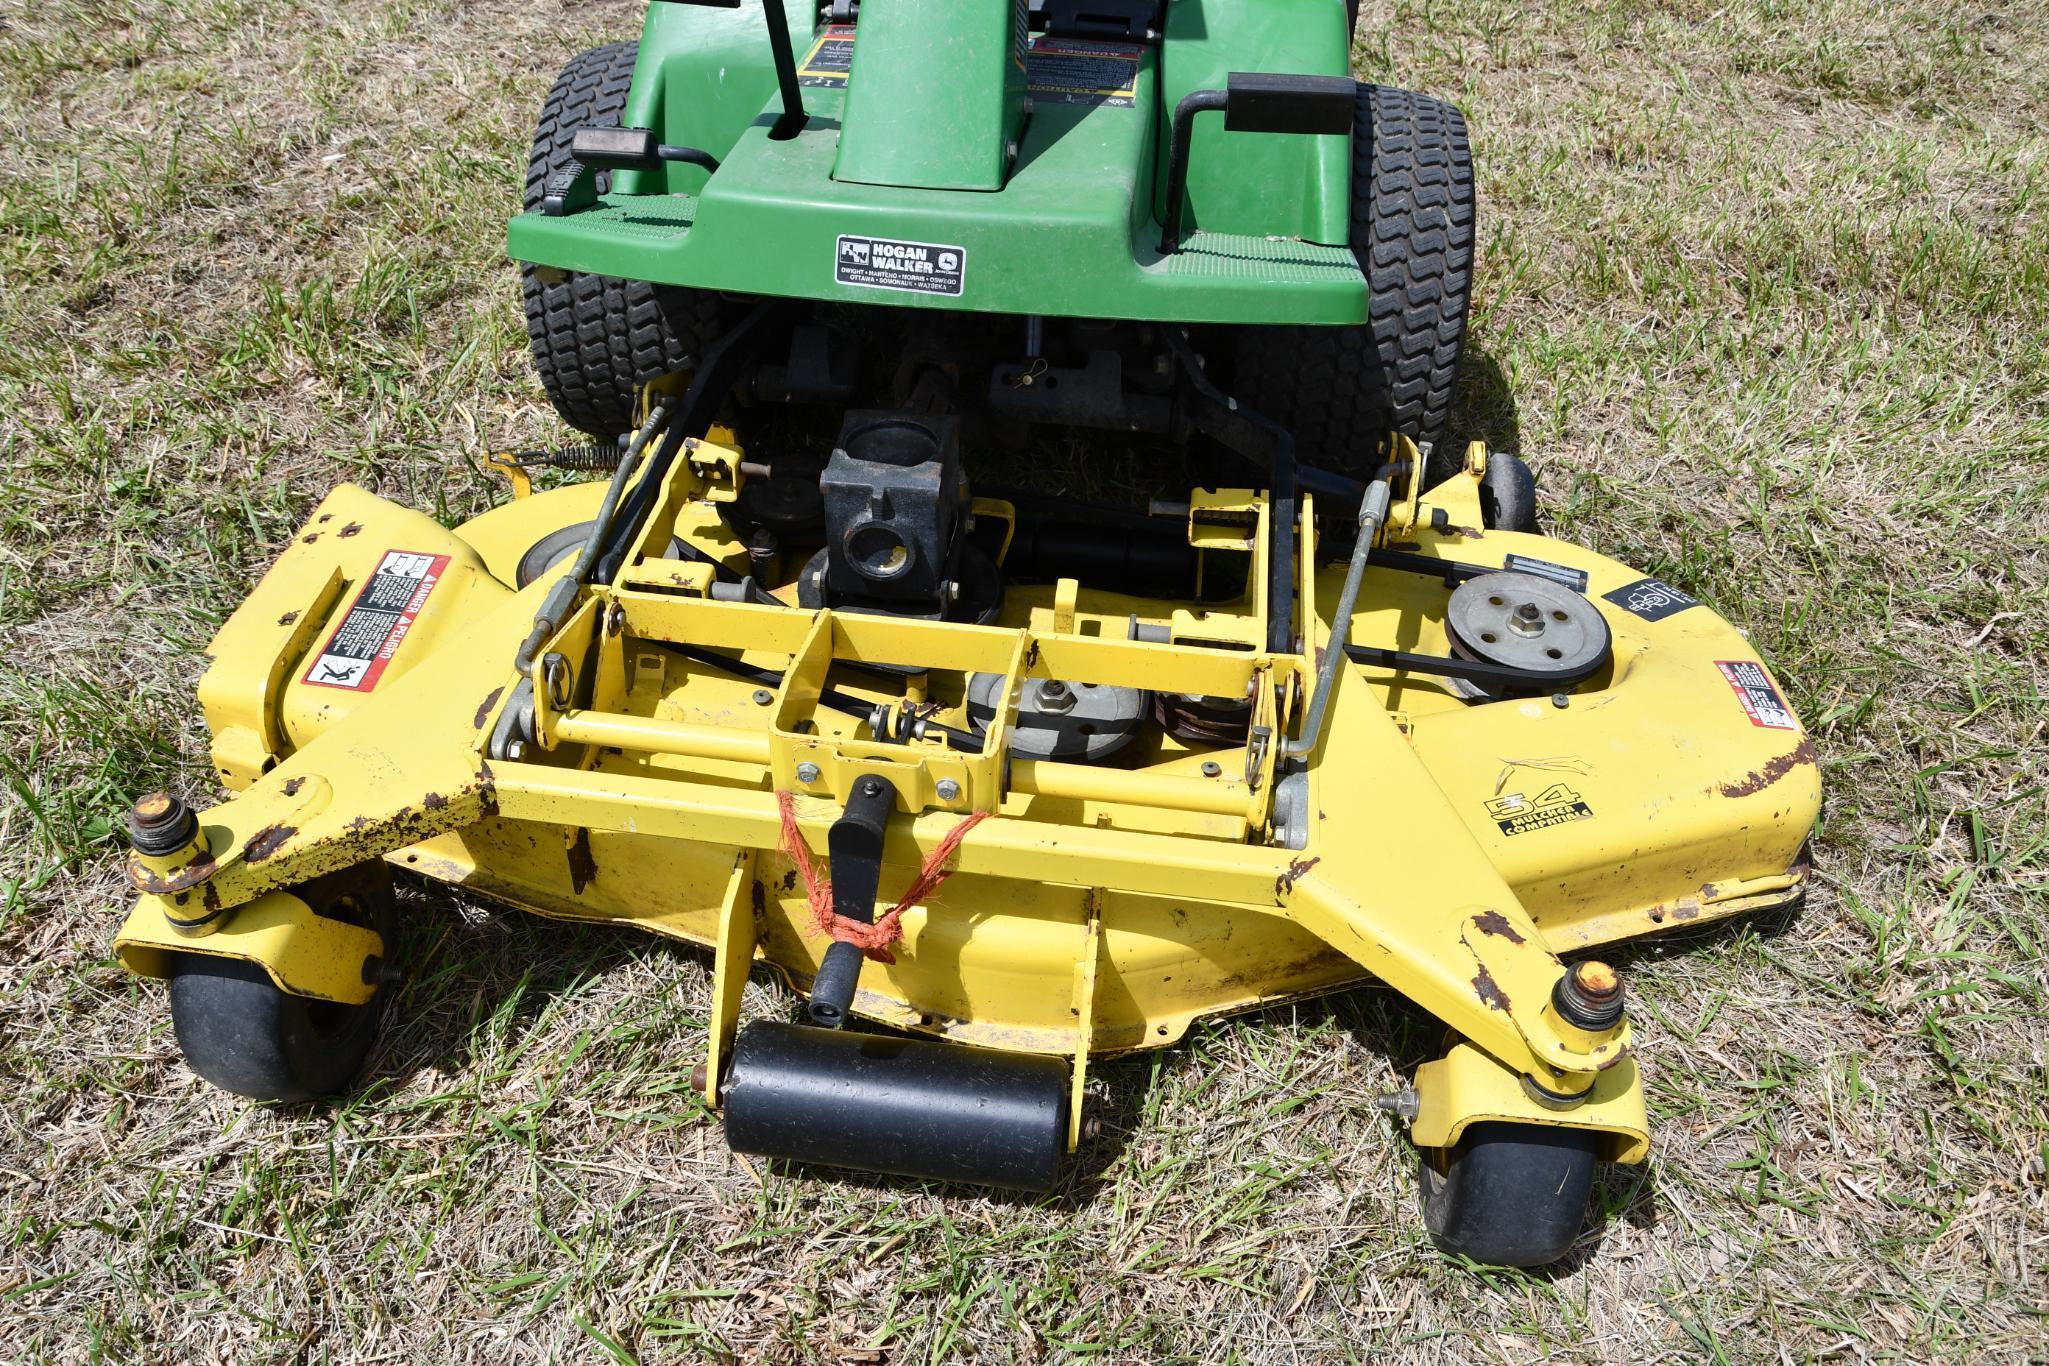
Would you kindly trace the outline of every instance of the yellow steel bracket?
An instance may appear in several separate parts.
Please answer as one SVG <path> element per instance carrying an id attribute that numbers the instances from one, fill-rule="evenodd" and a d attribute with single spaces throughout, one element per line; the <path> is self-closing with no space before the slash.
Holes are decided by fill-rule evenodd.
<path id="1" fill-rule="evenodd" d="M 1410 1128 L 1411 1140 L 1421 1147 L 1448 1148 L 1455 1144 L 1471 1123 L 1501 1121 L 1590 1130 L 1603 1134 L 1603 1160 L 1629 1164 L 1642 1162 L 1649 1150 L 1648 1120 L 1638 1069 L 1634 1059 L 1627 1059 L 1599 1075 L 1582 1101 L 1568 1109 L 1557 1108 L 1532 1095 L 1516 1074 L 1474 1046 L 1462 1043 L 1452 1048 L 1447 1056 L 1419 1067 L 1415 1080 L 1418 1108 Z"/>
<path id="2" fill-rule="evenodd" d="M 1382 542 L 1406 535 L 1419 525 L 1421 518 L 1421 504 L 1426 476 L 1424 459 L 1418 446 L 1406 435 L 1396 433 L 1391 436 L 1388 457 L 1389 465 L 1407 468 L 1409 478 L 1396 489 L 1397 496 L 1390 508 L 1381 530 Z"/>
<path id="3" fill-rule="evenodd" d="M 487 468 L 505 477 L 509 482 L 513 499 L 524 499 L 531 496 L 533 491 L 532 478 L 527 468 L 517 460 L 511 452 L 485 452 L 485 464 Z"/>
<path id="4" fill-rule="evenodd" d="M 1484 442 L 1474 441 L 1468 444 L 1460 471 L 1427 490 L 1422 496 L 1422 503 L 1432 510 L 1444 512 L 1449 526 L 1478 531 L 1485 523 L 1480 491 L 1489 463 L 1489 452 Z M 1428 523 L 1431 516 L 1419 507 L 1416 515 L 1419 524 Z"/>
<path id="5" fill-rule="evenodd" d="M 1083 1132 L 1085 1090 L 1088 1060 L 1093 1046 L 1095 997 L 1102 937 L 1102 891 L 1090 888 L 1086 900 L 1086 919 L 1075 973 L 1072 1007 L 1076 1021 L 1076 1037 L 1068 1110 L 1067 1151 L 1072 1152 L 1078 1148 Z"/>
<path id="6" fill-rule="evenodd" d="M 714 503 L 730 503 L 736 501 L 744 480 L 741 468 L 743 453 L 730 431 L 714 428 L 714 435 L 686 440 L 684 444 L 684 458 L 701 483 L 703 498 Z"/>
<path id="7" fill-rule="evenodd" d="M 250 962 L 261 966 L 280 989 L 296 995 L 345 1004 L 363 1004 L 376 992 L 375 962 L 386 954 L 383 940 L 376 931 L 315 914 L 301 897 L 275 890 L 238 909 L 228 924 L 204 938 L 187 938 L 168 922 L 155 898 L 144 897 L 131 912 L 114 941 L 115 952 L 126 967 L 142 976 L 169 978 L 173 953 L 189 953 Z"/>
<path id="8" fill-rule="evenodd" d="M 742 998 L 758 943 L 754 904 L 756 851 L 744 848 L 737 854 L 719 907 L 712 979 L 712 1002 L 703 1093 L 707 1104 L 717 1107 L 721 1077 L 734 1044 Z"/>

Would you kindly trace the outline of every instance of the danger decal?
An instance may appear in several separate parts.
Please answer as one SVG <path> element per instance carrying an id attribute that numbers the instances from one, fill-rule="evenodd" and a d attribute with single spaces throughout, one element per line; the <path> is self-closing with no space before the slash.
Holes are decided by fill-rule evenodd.
<path id="1" fill-rule="evenodd" d="M 1735 693 L 1740 704 L 1754 726 L 1792 731 L 1799 731 L 1799 723 L 1775 687 L 1762 665 L 1754 661 L 1716 661 L 1715 665 Z"/>
<path id="2" fill-rule="evenodd" d="M 836 243 L 836 279 L 840 284 L 956 297 L 963 292 L 967 253 L 963 247 L 860 236 L 840 235 Z"/>
<path id="3" fill-rule="evenodd" d="M 1031 45 L 1027 66 L 1029 87 L 1035 102 L 1126 108 L 1135 104 L 1136 79 L 1144 49 L 1140 44 L 1039 35 Z"/>
<path id="4" fill-rule="evenodd" d="M 304 683 L 363 692 L 373 689 L 449 564 L 448 556 L 391 549 L 384 556 L 325 645 L 303 676 Z"/>
<path id="5" fill-rule="evenodd" d="M 856 31 L 852 25 L 830 25 L 820 35 L 798 67 L 799 85 L 815 88 L 841 88 L 846 86 L 850 70 Z"/>
<path id="6" fill-rule="evenodd" d="M 1603 595 L 1605 600 L 1617 605 L 1646 621 L 1657 621 L 1700 604 L 1699 600 L 1681 590 L 1654 578 L 1645 577 Z"/>
<path id="7" fill-rule="evenodd" d="M 1486 801 L 1486 809 L 1504 836 L 1515 836 L 1591 818 L 1595 813 L 1579 793 L 1564 783 L 1554 783 L 1533 796 L 1520 792 L 1512 793 Z"/>

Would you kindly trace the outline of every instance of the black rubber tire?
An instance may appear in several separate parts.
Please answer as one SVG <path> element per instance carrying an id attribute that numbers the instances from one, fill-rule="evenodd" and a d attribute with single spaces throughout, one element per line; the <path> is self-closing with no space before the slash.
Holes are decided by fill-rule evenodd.
<path id="1" fill-rule="evenodd" d="M 1426 1227 L 1441 1250 L 1487 1265 L 1530 1267 L 1553 1263 L 1571 1248 L 1586 1220 L 1599 1136 L 1592 1131 L 1531 1124 L 1484 1122 L 1471 1125 L 1452 1149 L 1425 1151 L 1421 1165 L 1421 1194 Z"/>
<path id="2" fill-rule="evenodd" d="M 1532 533 L 1538 532 L 1535 478 L 1528 465 L 1519 457 L 1503 452 L 1490 452 L 1486 474 L 1481 482 L 1480 495 L 1484 521 L 1487 528 Z"/>
<path id="3" fill-rule="evenodd" d="M 1237 332 L 1235 396 L 1292 430 L 1301 462 L 1359 477 L 1372 474 L 1380 439 L 1395 430 L 1430 448 L 1428 479 L 1431 483 L 1459 469 L 1463 451 L 1446 449 L 1447 423 L 1456 388 L 1471 294 L 1476 222 L 1473 174 L 1464 118 L 1455 106 L 1415 92 L 1360 83 L 1354 117 L 1350 245 L 1369 282 L 1369 321 L 1363 326 L 1248 327 Z"/>
<path id="4" fill-rule="evenodd" d="M 188 953 L 176 955 L 169 987 L 174 1031 L 187 1065 L 203 1079 L 222 1090 L 257 1101 L 297 1104 L 338 1093 L 361 1069 L 376 1036 L 389 992 L 381 987 L 365 1005 L 343 1005 L 289 994 L 278 988 L 261 966 L 245 961 Z M 376 927 L 391 950 L 394 919 L 390 888 L 380 868 L 323 879 L 297 890 L 318 913 Z"/>
<path id="5" fill-rule="evenodd" d="M 522 293 L 534 364 L 552 404 L 568 424 L 599 438 L 613 438 L 633 427 L 635 395 L 639 385 L 693 363 L 707 341 L 718 335 L 720 308 L 716 293 L 571 272 L 561 283 L 544 284 L 538 266 L 522 265 Z M 636 44 L 618 42 L 587 51 L 568 63 L 546 98 L 534 136 L 523 201 L 528 212 L 539 208 L 548 176 L 569 162 L 574 133 L 585 126 L 618 126 L 638 53 Z M 599 193 L 609 190 L 609 173 L 598 174 Z"/>

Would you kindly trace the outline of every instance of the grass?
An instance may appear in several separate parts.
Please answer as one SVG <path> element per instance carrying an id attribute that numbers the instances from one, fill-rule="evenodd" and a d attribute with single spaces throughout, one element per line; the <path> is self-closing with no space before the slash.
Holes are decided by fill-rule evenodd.
<path id="1" fill-rule="evenodd" d="M 192 685 L 206 639 L 316 496 L 346 478 L 453 519 L 489 499 L 477 452 L 560 437 L 527 365 L 512 270 L 499 255 L 532 109 L 570 52 L 634 32 L 635 5 L 242 0 L 0 0 L 0 658 L 0 1355 L 9 1359 L 1206 1360 L 2036 1357 L 2043 1353 L 2049 1128 L 2045 667 L 2049 646 L 2049 7 L 1834 0 L 1560 6 L 1368 0 L 1357 41 L 1361 74 L 1454 96 L 1470 111 L 1483 200 L 1482 273 L 1460 429 L 1531 458 L 1552 528 L 1691 588 L 1752 633 L 1813 729 L 1827 769 L 1815 892 L 1799 914 L 1629 950 L 1658 1144 L 1651 1164 L 1604 1178 L 1605 1225 L 1553 1273 L 1471 1273 L 1444 1263 L 1422 1237 L 1406 1147 L 1370 1102 L 1429 1050 L 1418 1022 L 1376 990 L 1203 1027 L 1185 1049 L 1104 1067 L 1109 1125 L 1047 1201 L 764 1174 L 734 1161 L 686 1085 L 709 1003 L 703 959 L 628 934 L 545 925 L 414 890 L 406 984 L 361 1095 L 331 1108 L 272 1114 L 207 1091 L 178 1063 L 160 988 L 128 979 L 106 956 L 123 897 L 114 814 L 145 786 L 208 791 Z"/>

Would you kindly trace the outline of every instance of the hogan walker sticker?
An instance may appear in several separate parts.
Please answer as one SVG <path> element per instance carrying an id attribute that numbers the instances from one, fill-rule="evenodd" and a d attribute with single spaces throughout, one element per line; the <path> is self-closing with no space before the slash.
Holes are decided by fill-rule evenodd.
<path id="1" fill-rule="evenodd" d="M 1716 661 L 1715 665 L 1735 693 L 1741 706 L 1754 726 L 1792 731 L 1800 730 L 1798 721 L 1773 684 L 1763 666 L 1755 661 Z"/>
<path id="2" fill-rule="evenodd" d="M 1603 595 L 1604 599 L 1619 606 L 1646 621 L 1657 621 L 1698 605 L 1699 600 L 1681 590 L 1655 578 L 1645 577 Z"/>
<path id="3" fill-rule="evenodd" d="M 1486 801 L 1486 810 L 1504 835 L 1514 836 L 1590 818 L 1595 814 L 1579 793 L 1564 783 L 1554 783 L 1532 796 L 1521 792 L 1511 793 Z"/>
<path id="4" fill-rule="evenodd" d="M 836 241 L 835 277 L 839 284 L 959 297 L 963 290 L 966 261 L 966 249 L 953 245 L 924 243 L 842 234 Z"/>
<path id="5" fill-rule="evenodd" d="M 387 551 L 322 650 L 307 669 L 302 681 L 313 685 L 367 692 L 376 685 L 449 563 L 449 556 L 399 550 Z"/>

